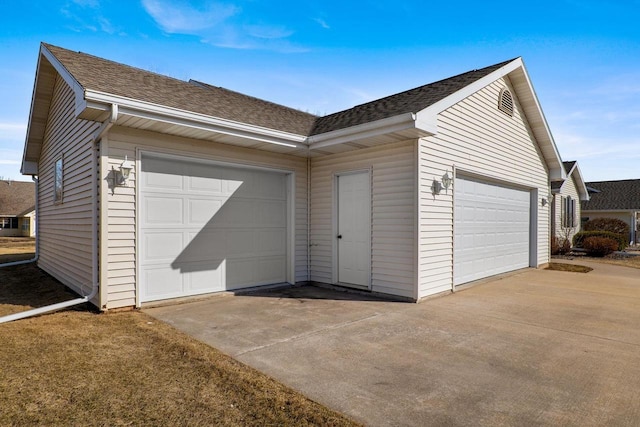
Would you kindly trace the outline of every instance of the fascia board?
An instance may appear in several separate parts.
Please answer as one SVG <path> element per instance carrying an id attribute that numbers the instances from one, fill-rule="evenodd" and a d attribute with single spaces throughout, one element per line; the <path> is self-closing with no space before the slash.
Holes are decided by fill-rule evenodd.
<path id="1" fill-rule="evenodd" d="M 567 174 L 564 168 L 560 154 L 552 134 L 536 93 L 523 61 L 521 58 L 516 59 L 520 64 L 519 68 L 527 84 L 527 88 L 529 89 L 536 111 L 543 126 L 544 126 L 547 142 L 552 149 L 554 154 L 554 159 L 558 166 L 550 170 L 551 179 L 567 179 Z"/>
<path id="2" fill-rule="evenodd" d="M 41 47 L 41 55 L 44 56 L 73 91 L 75 100 L 75 113 L 77 117 L 86 107 L 86 103 L 84 97 L 84 89 L 80 84 L 64 66 L 43 44 Z"/>
<path id="3" fill-rule="evenodd" d="M 434 125 L 427 121 L 421 121 L 417 119 L 417 115 L 413 113 L 405 113 L 399 115 L 354 126 L 309 137 L 308 141 L 310 149 L 317 149 L 347 142 L 351 142 L 372 137 L 411 129 L 415 129 L 423 136 L 435 134 L 436 130 Z"/>
<path id="4" fill-rule="evenodd" d="M 298 148 L 308 148 L 305 144 L 306 136 L 294 134 L 234 121 L 214 117 L 124 97 L 96 91 L 85 90 L 85 98 L 88 106 L 97 109 L 107 111 L 112 104 L 118 104 L 120 115 L 127 115 L 215 132 L 252 139 L 257 141 Z"/>
<path id="5" fill-rule="evenodd" d="M 21 166 L 21 170 L 20 170 L 23 175 L 38 175 L 38 163 L 33 161 L 26 161 L 24 158 L 24 154 Z M 26 148 L 26 143 L 25 146 Z"/>
<path id="6" fill-rule="evenodd" d="M 518 58 L 478 80 L 437 102 L 422 110 L 423 113 L 430 116 L 439 114 L 441 112 L 470 96 L 488 85 L 499 78 L 505 76 L 518 68 L 523 66 L 522 60 Z"/>
<path id="7" fill-rule="evenodd" d="M 577 161 L 568 175 L 572 176 L 576 178 L 574 181 L 577 185 L 576 185 L 580 194 L 580 201 L 586 201 L 590 200 L 589 192 L 588 191 L 586 185 L 579 167 Z"/>

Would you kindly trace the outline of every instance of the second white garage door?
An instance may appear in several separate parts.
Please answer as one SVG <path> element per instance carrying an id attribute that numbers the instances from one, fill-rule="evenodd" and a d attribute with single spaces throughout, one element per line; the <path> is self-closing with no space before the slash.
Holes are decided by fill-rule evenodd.
<path id="1" fill-rule="evenodd" d="M 469 178 L 456 177 L 454 190 L 455 210 L 454 283 L 456 285 L 529 266 L 530 240 L 530 192 L 528 191 Z"/>
<path id="2" fill-rule="evenodd" d="M 180 159 L 143 156 L 140 183 L 140 259 L 140 302 L 172 298 L 260 285 L 285 282 L 287 263 L 287 175 L 283 173 L 226 166 Z"/>

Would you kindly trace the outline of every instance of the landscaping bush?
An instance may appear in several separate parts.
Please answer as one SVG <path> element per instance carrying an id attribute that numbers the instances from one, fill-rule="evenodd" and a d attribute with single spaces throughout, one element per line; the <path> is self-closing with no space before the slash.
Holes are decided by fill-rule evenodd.
<path id="1" fill-rule="evenodd" d="M 570 241 L 566 238 L 559 237 L 555 236 L 551 236 L 551 255 L 563 255 L 569 253 L 571 250 L 571 245 Z"/>
<path id="2" fill-rule="evenodd" d="M 630 228 L 628 224 L 623 221 L 619 219 L 611 218 L 596 218 L 586 222 L 583 227 L 583 231 L 606 231 L 627 236 L 628 236 L 630 232 Z"/>
<path id="3" fill-rule="evenodd" d="M 584 239 L 591 237 L 600 237 L 614 239 L 617 243 L 617 250 L 624 250 L 628 245 L 628 236 L 609 232 L 607 231 L 581 231 L 583 232 L 576 233 L 573 238 L 573 247 L 584 247 L 583 244 Z"/>
<path id="4" fill-rule="evenodd" d="M 588 237 L 583 240 L 583 247 L 587 252 L 588 255 L 596 257 L 603 257 L 612 253 L 617 250 L 618 246 L 618 242 L 612 238 L 592 236 L 593 237 Z"/>

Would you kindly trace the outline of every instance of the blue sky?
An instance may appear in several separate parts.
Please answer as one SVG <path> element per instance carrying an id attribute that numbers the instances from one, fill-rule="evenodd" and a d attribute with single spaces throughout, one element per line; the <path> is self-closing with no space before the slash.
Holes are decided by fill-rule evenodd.
<path id="1" fill-rule="evenodd" d="M 301 2 L 248 0 L 244 1 L 88 0 L 53 0 L 24 2 L 3 1 L 0 6 L 0 176 L 11 179 L 29 180 L 19 173 L 39 45 L 43 41 L 182 79 L 196 79 L 316 114 L 326 114 L 456 74 L 522 55 L 563 160 L 578 160 L 586 181 L 640 178 L 640 0 L 617 1 L 565 0 L 529 2 L 498 1 L 480 2 L 381 1 L 349 2 L 330 0 Z"/>

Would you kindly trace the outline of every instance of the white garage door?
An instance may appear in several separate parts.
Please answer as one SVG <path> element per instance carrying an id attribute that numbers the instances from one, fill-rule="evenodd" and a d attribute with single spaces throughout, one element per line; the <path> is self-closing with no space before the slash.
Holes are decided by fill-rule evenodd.
<path id="1" fill-rule="evenodd" d="M 148 156 L 143 156 L 140 183 L 140 245 L 140 298 L 141 302 L 193 295 L 260 285 L 285 282 L 287 261 L 287 203 L 286 174 L 266 171 L 223 166 L 215 164 Z"/>
<path id="2" fill-rule="evenodd" d="M 458 177 L 455 182 L 454 196 L 455 206 L 454 284 L 461 284 L 493 275 L 529 266 L 530 234 L 530 191 L 522 190 L 467 178 Z"/>

